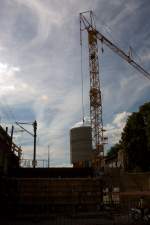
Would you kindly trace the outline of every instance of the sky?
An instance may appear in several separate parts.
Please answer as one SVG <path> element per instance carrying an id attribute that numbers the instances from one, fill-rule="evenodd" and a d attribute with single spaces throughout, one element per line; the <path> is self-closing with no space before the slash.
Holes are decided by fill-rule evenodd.
<path id="1" fill-rule="evenodd" d="M 81 60 L 82 62 L 84 84 L 83 89 L 84 106 L 85 112 L 84 116 L 89 119 L 89 81 L 88 54 L 87 33 L 83 31 L 83 52 L 81 58 L 80 36 L 79 13 L 89 10 L 94 12 L 97 30 L 122 49 L 128 54 L 130 46 L 132 50 L 133 59 L 150 72 L 150 22 L 149 18 L 150 10 L 150 0 L 55 0 L 0 0 L 0 106 L 0 119 L 2 127 L 8 126 L 10 131 L 12 125 L 15 121 L 28 123 L 32 124 L 36 119 L 38 124 L 37 135 L 37 159 L 47 159 L 49 145 L 51 166 L 66 166 L 70 164 L 70 150 L 69 129 L 82 120 L 82 96 L 81 73 Z M 107 149 L 118 141 L 127 118 L 133 111 L 137 111 L 139 106 L 149 101 L 150 91 L 150 81 L 139 72 L 105 46 L 103 54 L 101 50 L 102 46 L 99 42 L 99 54 L 100 74 L 103 108 L 103 122 L 109 139 Z M 23 157 L 32 159 L 33 151 L 33 138 L 25 132 L 20 132 L 20 128 L 15 125 L 14 136 L 14 142 L 23 147 Z M 23 125 L 28 131 L 33 132 L 33 125 Z"/>

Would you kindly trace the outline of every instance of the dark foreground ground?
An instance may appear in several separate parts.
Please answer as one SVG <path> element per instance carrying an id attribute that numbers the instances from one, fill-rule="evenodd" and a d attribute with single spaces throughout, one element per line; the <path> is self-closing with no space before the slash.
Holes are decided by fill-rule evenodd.
<path id="1" fill-rule="evenodd" d="M 103 187 L 109 187 L 114 183 L 114 187 L 118 187 L 120 184 L 120 178 L 116 177 L 113 181 L 108 177 L 95 176 L 95 174 L 93 170 L 89 168 L 80 169 L 76 168 L 54 168 L 44 169 L 40 168 L 36 169 L 30 169 L 21 168 L 17 169 L 11 169 L 8 174 L 8 176 L 2 176 L 0 182 L 0 205 L 2 209 L 0 211 L 0 225 L 30 225 L 34 224 L 45 225 L 150 225 L 150 224 L 139 220 L 133 221 L 129 215 L 128 210 L 136 206 L 139 198 L 135 199 L 135 204 L 118 204 L 112 204 L 112 198 L 107 206 L 101 205 L 103 194 Z M 132 189 L 136 187 L 131 181 L 135 180 L 132 178 L 129 183 Z M 125 191 L 125 186 L 122 183 Z"/>
<path id="2" fill-rule="evenodd" d="M 150 225 L 150 224 L 143 221 L 133 221 L 130 219 L 128 214 L 120 214 L 115 213 L 113 214 L 110 212 L 101 212 L 97 213 L 93 213 L 89 214 L 85 213 L 80 213 L 73 215 L 60 215 L 53 214 L 45 216 L 37 215 L 32 216 L 26 215 L 18 216 L 16 215 L 12 217 L 8 216 L 4 218 L 3 215 L 0 220 L 0 224 L 5 225 L 32 225 L 36 224 L 43 225 Z"/>

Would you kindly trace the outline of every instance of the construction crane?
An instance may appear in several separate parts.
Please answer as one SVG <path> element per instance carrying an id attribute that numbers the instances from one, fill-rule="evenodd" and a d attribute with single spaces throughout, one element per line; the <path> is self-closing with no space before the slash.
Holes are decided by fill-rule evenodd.
<path id="1" fill-rule="evenodd" d="M 99 156 L 104 156 L 104 145 L 105 139 L 103 134 L 104 130 L 103 128 L 102 111 L 102 103 L 101 92 L 99 74 L 99 69 L 98 48 L 98 41 L 99 41 L 103 44 L 104 44 L 108 47 L 114 52 L 140 72 L 147 78 L 150 79 L 150 73 L 149 73 L 144 69 L 136 62 L 133 59 L 131 53 L 127 54 L 121 49 L 116 45 L 109 40 L 102 34 L 98 31 L 97 31 L 94 18 L 93 13 L 92 11 L 85 11 L 87 12 L 80 13 L 80 42 L 82 46 L 82 33 L 85 29 L 86 30 L 88 34 L 89 59 L 90 91 L 90 116 L 92 132 L 92 137 L 93 149 L 96 150 L 96 155 Z"/>

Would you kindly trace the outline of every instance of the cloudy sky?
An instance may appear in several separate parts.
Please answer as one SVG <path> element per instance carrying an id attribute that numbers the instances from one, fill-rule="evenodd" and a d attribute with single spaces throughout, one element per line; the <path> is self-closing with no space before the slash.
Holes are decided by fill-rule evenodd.
<path id="1" fill-rule="evenodd" d="M 37 152 L 38 158 L 47 158 L 48 144 L 50 149 L 51 165 L 62 165 L 69 164 L 69 129 L 76 123 L 82 120 L 81 99 L 81 67 L 79 13 L 88 10 L 93 10 L 96 21 L 97 29 L 126 52 L 132 47 L 134 59 L 148 71 L 150 72 L 150 22 L 149 18 L 150 12 L 150 0 L 144 0 L 56 0 L 0 0 L 0 105 L 0 120 L 2 125 L 10 128 L 15 121 L 32 123 L 36 118 L 38 125 L 38 129 Z M 139 106 L 149 100 L 150 92 L 150 81 L 103 45 L 104 53 L 101 53 L 101 45 L 99 45 L 100 61 L 100 69 L 101 85 L 103 101 L 103 118 L 109 140 L 109 145 L 116 143 L 118 139 L 127 117 L 132 111 L 137 111 Z M 89 83 L 87 45 L 87 34 L 83 33 L 83 51 L 82 60 L 84 83 L 84 96 L 85 116 L 89 118 Z M 19 128 L 15 127 L 14 139 L 18 145 L 22 145 L 24 158 L 32 158 L 33 144 L 33 138 L 25 133 L 17 132 Z M 24 127 L 32 132 L 32 126 L 28 125 Z"/>

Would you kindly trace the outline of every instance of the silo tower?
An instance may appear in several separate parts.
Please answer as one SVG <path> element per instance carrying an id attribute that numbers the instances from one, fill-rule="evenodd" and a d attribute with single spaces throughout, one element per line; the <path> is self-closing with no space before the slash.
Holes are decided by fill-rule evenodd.
<path id="1" fill-rule="evenodd" d="M 77 123 L 72 129 L 71 127 L 70 134 L 70 149 L 71 163 L 75 164 L 76 163 L 79 161 L 83 161 L 85 162 L 91 160 L 92 156 L 92 134 L 91 127 L 89 124 L 81 123 Z"/>

